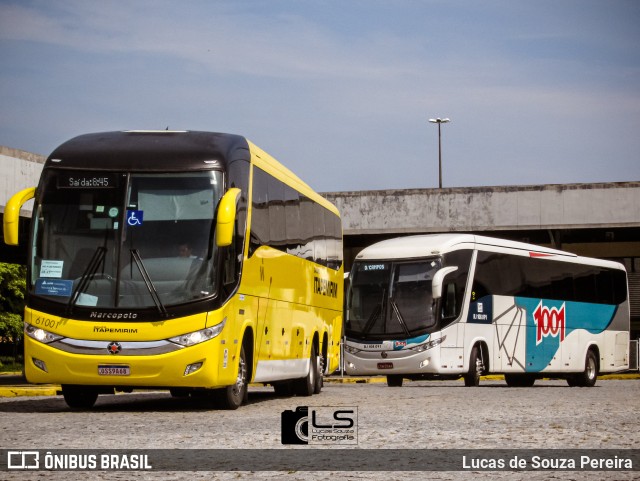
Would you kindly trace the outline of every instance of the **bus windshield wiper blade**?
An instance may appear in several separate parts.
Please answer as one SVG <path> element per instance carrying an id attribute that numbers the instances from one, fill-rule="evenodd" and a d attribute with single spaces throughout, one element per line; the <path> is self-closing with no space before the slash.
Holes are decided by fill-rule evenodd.
<path id="1" fill-rule="evenodd" d="M 385 297 L 386 289 L 382 289 L 382 295 L 380 303 L 376 307 L 371 314 L 364 327 L 362 333 L 364 335 L 368 334 L 371 330 L 382 312 Z"/>
<path id="2" fill-rule="evenodd" d="M 87 288 L 89 284 L 94 277 L 99 267 L 103 263 L 107 250 L 104 246 L 99 246 L 94 253 L 72 294 L 67 305 L 67 315 L 70 315 L 79 297 Z"/>
<path id="3" fill-rule="evenodd" d="M 169 314 L 165 307 L 161 301 L 156 289 L 144 265 L 140 255 L 138 249 L 131 249 L 130 251 L 133 259 L 135 262 L 146 286 L 153 300 L 157 307 L 160 314 L 164 317 L 169 317 Z"/>
<path id="4" fill-rule="evenodd" d="M 392 298 L 390 302 L 393 309 L 397 317 L 400 324 L 404 331 L 407 336 L 410 336 L 410 332 L 407 325 L 406 324 L 396 303 Z"/>

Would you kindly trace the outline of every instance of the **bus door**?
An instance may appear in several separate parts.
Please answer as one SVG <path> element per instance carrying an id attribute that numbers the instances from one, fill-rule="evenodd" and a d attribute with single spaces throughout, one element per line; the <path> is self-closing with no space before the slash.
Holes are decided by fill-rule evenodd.
<path id="1" fill-rule="evenodd" d="M 464 364 L 465 328 L 466 330 L 465 316 L 468 293 L 466 287 L 468 280 L 469 269 L 472 258 L 473 251 L 465 249 L 444 254 L 445 267 L 441 270 L 445 273 L 441 280 L 441 293 L 439 319 L 440 329 L 445 339 L 441 345 L 441 366 L 451 369 L 462 369 Z"/>
<path id="2" fill-rule="evenodd" d="M 439 319 L 441 334 L 444 340 L 440 345 L 440 361 L 442 369 L 462 369 L 464 365 L 464 334 L 465 324 L 460 321 L 461 312 L 460 311 L 463 305 L 462 300 L 457 298 L 464 296 L 464 290 L 456 289 L 456 271 L 447 276 L 444 280 L 442 288 L 442 297 L 440 301 L 440 306 Z"/>
<path id="3" fill-rule="evenodd" d="M 268 298 L 258 297 L 257 300 L 258 307 L 257 311 L 256 334 L 256 358 L 259 360 L 269 360 L 271 353 L 270 347 L 269 324 L 268 318 L 269 314 L 268 310 L 270 302 Z"/>
<path id="4" fill-rule="evenodd" d="M 455 278 L 454 273 L 447 276 L 443 283 L 439 317 L 442 334 L 445 339 L 440 346 L 441 364 L 443 368 L 454 369 L 463 367 L 464 359 L 464 323 L 457 321 L 459 317 L 460 313 L 458 309 L 461 304 L 456 298 L 458 294 L 455 283 Z"/>
<path id="5" fill-rule="evenodd" d="M 286 303 L 274 299 L 258 298 L 258 305 L 257 334 L 257 356 L 259 361 L 281 361 L 287 359 L 291 356 L 295 333 L 292 329 L 292 322 L 293 312 Z M 270 365 L 270 373 L 277 378 L 286 373 L 277 373 L 274 371 L 276 364 L 263 364 L 263 368 Z"/>
<path id="6" fill-rule="evenodd" d="M 464 324 L 460 322 L 456 322 L 443 330 L 442 334 L 446 337 L 445 341 L 440 345 L 441 365 L 444 368 L 455 369 L 463 367 L 464 359 Z"/>

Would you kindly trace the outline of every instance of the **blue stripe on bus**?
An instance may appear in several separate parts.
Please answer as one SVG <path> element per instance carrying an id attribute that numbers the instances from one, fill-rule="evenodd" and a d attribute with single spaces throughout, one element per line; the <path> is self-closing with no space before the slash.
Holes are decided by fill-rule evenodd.
<path id="1" fill-rule="evenodd" d="M 611 323 L 617 309 L 616 305 L 586 303 L 516 297 L 515 302 L 517 306 L 526 309 L 526 355 L 525 372 L 539 372 L 546 368 L 555 356 L 561 356 L 560 346 L 561 340 L 577 329 L 583 329 L 592 334 L 602 333 Z"/>

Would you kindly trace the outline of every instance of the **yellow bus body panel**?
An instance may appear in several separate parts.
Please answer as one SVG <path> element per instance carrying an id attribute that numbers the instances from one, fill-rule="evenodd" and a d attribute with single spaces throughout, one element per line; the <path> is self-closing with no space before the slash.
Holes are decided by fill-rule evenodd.
<path id="1" fill-rule="evenodd" d="M 253 299 L 252 311 L 256 314 L 256 333 L 255 337 L 256 355 L 254 361 L 265 361 L 295 359 L 305 359 L 309 357 L 314 336 L 318 335 L 319 353 L 326 352 L 330 373 L 338 368 L 342 321 L 343 285 L 341 281 L 343 277 L 342 269 L 336 270 L 313 263 L 268 247 L 260 247 L 250 259 L 245 259 L 240 292 Z M 325 338 L 328 345 L 322 345 Z"/>
<path id="2" fill-rule="evenodd" d="M 270 247 L 260 247 L 248 257 L 250 232 L 246 231 L 240 286 L 221 309 L 175 319 L 140 322 L 134 320 L 99 318 L 81 321 L 53 316 L 27 308 L 25 312 L 25 322 L 66 338 L 88 341 L 104 341 L 104 353 L 77 354 L 38 342 L 25 334 L 25 373 L 29 382 L 131 387 L 190 387 L 213 388 L 232 385 L 236 382 L 241 348 L 248 336 L 253 336 L 252 373 L 254 377 L 259 362 L 309 360 L 312 344 L 317 338 L 318 354 L 326 354 L 325 361 L 329 373 L 335 371 L 339 366 L 342 328 L 343 286 L 343 267 L 332 269 Z M 218 336 L 206 342 L 161 354 L 132 355 L 110 354 L 106 348 L 110 342 L 137 342 L 165 340 L 219 324 L 224 321 L 225 326 Z M 249 142 L 252 164 L 259 167 L 339 216 L 337 208 L 314 191 L 294 174 L 268 154 Z M 106 376 L 98 374 L 98 366 L 129 366 L 129 376 Z M 200 369 L 189 375 L 184 375 L 187 365 L 203 362 Z M 47 372 L 34 365 L 34 358 L 45 363 Z M 248 208 L 247 225 L 251 225 L 252 209 Z M 249 193 L 252 192 L 253 174 L 251 173 Z"/>
<path id="3" fill-rule="evenodd" d="M 134 342 L 163 340 L 219 324 L 235 302 L 230 302 L 223 310 L 159 322 L 96 322 L 78 321 L 46 315 L 30 309 L 26 309 L 25 322 L 62 336 L 81 340 L 104 341 L 104 354 L 83 354 L 71 353 L 34 340 L 25 335 L 25 374 L 29 382 L 36 383 L 154 387 L 220 387 L 233 384 L 236 380 L 240 349 L 239 338 L 241 334 L 233 329 L 245 327 L 227 318 L 222 332 L 216 337 L 208 341 L 167 353 L 129 356 L 121 354 L 109 354 L 107 347 L 110 342 Z M 98 374 L 98 366 L 128 366 L 131 373 L 127 376 L 102 376 Z M 187 365 L 203 361 L 203 365 L 197 372 L 184 376 Z M 35 366 L 34 358 L 46 363 L 47 373 Z"/>

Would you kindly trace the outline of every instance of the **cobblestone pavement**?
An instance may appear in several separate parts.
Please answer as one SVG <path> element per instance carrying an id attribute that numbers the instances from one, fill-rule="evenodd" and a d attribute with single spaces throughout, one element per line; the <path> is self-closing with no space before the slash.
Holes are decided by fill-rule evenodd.
<path id="1" fill-rule="evenodd" d="M 282 412 L 301 406 L 357 406 L 358 448 L 483 449 L 624 449 L 637 448 L 640 438 L 637 415 L 640 384 L 639 380 L 599 380 L 595 388 L 569 388 L 565 381 L 538 381 L 533 388 L 507 388 L 503 381 L 486 381 L 478 388 L 465 388 L 462 382 L 410 382 L 399 388 L 389 388 L 383 383 L 352 384 L 326 383 L 322 393 L 312 397 L 276 397 L 270 387 L 251 387 L 248 404 L 235 411 L 209 410 L 201 402 L 171 398 L 167 392 L 146 392 L 100 397 L 92 412 L 69 412 L 61 396 L 0 398 L 0 447 L 7 449 L 69 449 L 250 448 L 281 449 L 280 418 Z M 29 478 L 20 477 L 20 473 L 1 473 L 7 479 L 84 479 L 257 479 L 377 479 L 392 480 L 399 479 L 635 479 L 639 472 L 429 472 L 285 472 L 193 472 L 31 473 Z"/>

